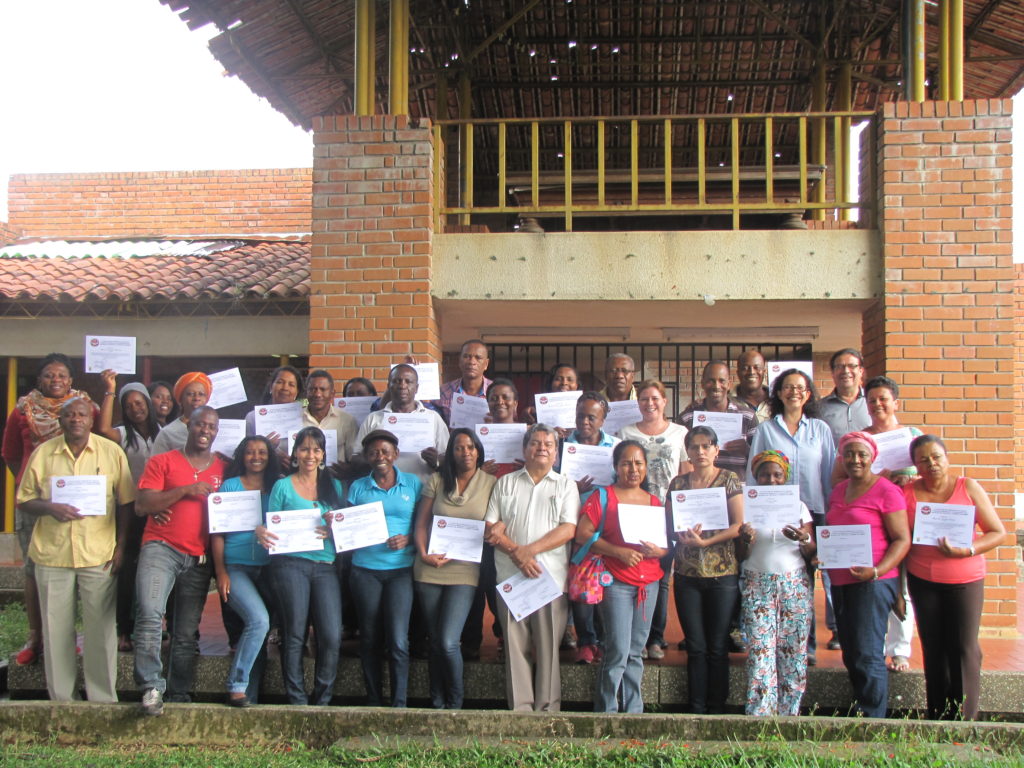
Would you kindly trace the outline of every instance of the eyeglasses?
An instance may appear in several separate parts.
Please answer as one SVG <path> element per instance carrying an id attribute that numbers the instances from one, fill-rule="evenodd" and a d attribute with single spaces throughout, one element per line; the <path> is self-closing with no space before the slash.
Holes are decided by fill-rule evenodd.
<path id="1" fill-rule="evenodd" d="M 785 385 L 781 387 L 781 392 L 786 392 L 800 394 L 804 394 L 809 391 L 807 388 L 802 386 Z"/>
<path id="2" fill-rule="evenodd" d="M 860 363 L 850 363 L 844 364 L 838 363 L 833 366 L 833 370 L 856 370 L 862 367 Z"/>

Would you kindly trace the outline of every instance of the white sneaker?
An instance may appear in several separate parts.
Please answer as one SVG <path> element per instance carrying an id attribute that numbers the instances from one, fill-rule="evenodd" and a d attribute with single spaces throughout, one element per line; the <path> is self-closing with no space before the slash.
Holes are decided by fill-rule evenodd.
<path id="1" fill-rule="evenodd" d="M 149 716 L 159 716 L 163 714 L 163 697 L 161 692 L 154 688 L 145 690 L 142 699 L 142 706 L 143 714 Z"/>

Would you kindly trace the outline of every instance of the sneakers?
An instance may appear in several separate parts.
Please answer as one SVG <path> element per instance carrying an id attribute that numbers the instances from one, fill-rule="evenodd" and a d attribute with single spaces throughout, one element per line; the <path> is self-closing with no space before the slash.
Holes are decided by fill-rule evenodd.
<path id="1" fill-rule="evenodd" d="M 659 643 L 651 643 L 646 647 L 647 654 L 646 658 L 653 660 L 660 660 L 665 658 L 665 652 Z"/>
<path id="2" fill-rule="evenodd" d="M 827 649 L 833 651 L 837 651 L 841 650 L 841 644 L 839 640 L 837 632 L 833 632 L 831 638 L 826 645 Z"/>
<path id="3" fill-rule="evenodd" d="M 149 716 L 159 716 L 163 714 L 163 696 L 161 692 L 154 688 L 146 690 L 142 697 L 142 710 L 144 715 Z"/>
<path id="4" fill-rule="evenodd" d="M 592 664 L 596 659 L 595 646 L 591 645 L 581 645 L 576 652 L 574 662 L 576 664 Z"/>

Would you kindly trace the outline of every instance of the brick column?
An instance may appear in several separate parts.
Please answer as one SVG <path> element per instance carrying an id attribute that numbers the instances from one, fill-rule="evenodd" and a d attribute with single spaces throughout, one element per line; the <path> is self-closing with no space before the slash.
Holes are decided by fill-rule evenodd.
<path id="1" fill-rule="evenodd" d="M 314 153 L 310 319 L 310 366 L 328 368 L 340 381 L 353 376 L 367 376 L 379 384 L 385 382 L 390 365 L 411 354 L 421 361 L 440 360 L 439 337 L 431 298 L 432 198 L 432 150 L 429 123 L 412 124 L 408 117 L 380 115 L 369 117 L 331 116 L 314 119 Z"/>
<path id="2" fill-rule="evenodd" d="M 1014 529 L 1014 274 L 1011 245 L 1011 100 L 980 100 L 961 102 L 890 103 L 884 106 L 877 128 L 879 227 L 883 243 L 885 299 L 865 312 L 862 338 L 871 375 L 885 370 L 901 387 L 901 422 L 941 435 L 950 450 L 951 462 L 985 487 L 1010 532 Z M 986 633 L 1016 633 L 1016 549 L 1010 537 L 989 556 L 983 624 Z"/>

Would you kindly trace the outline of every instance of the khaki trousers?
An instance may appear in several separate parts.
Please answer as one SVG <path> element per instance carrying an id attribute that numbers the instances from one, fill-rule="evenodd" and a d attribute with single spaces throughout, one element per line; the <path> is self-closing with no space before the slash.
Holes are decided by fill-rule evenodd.
<path id="1" fill-rule="evenodd" d="M 564 595 L 519 622 L 512 617 L 503 601 L 499 600 L 498 617 L 504 631 L 506 687 L 510 710 L 559 712 L 561 699 L 559 657 L 559 645 L 566 627 L 568 608 L 567 599 Z"/>
<path id="2" fill-rule="evenodd" d="M 76 687 L 77 673 L 75 618 L 76 594 L 81 598 L 84 634 L 83 651 L 83 669 L 88 700 L 94 702 L 116 702 L 117 637 L 116 630 L 116 578 L 101 566 L 70 568 L 46 566 L 36 563 L 36 572 L 41 607 L 44 650 L 43 658 L 50 700 L 68 701 L 78 698 Z"/>

